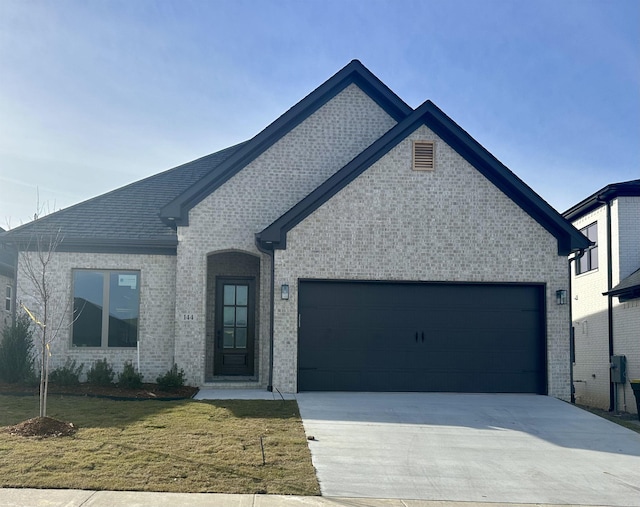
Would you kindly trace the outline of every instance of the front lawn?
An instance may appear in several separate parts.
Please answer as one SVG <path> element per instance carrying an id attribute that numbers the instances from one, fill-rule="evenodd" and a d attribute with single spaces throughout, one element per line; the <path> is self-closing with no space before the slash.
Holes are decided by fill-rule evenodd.
<path id="1" fill-rule="evenodd" d="M 74 423 L 79 428 L 74 436 L 42 439 L 11 435 L 1 429 L 37 415 L 38 397 L 0 395 L 0 487 L 63 488 L 189 492 L 251 493 L 318 495 L 319 491 L 296 401 L 257 401 L 235 400 L 200 401 L 116 401 L 103 399 L 49 395 L 48 416 Z M 263 441 L 265 461 L 264 466 L 260 437 Z"/>

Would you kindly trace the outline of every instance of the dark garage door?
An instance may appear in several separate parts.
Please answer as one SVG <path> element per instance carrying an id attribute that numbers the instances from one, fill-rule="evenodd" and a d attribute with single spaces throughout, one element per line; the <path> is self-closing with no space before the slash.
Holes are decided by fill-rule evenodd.
<path id="1" fill-rule="evenodd" d="M 465 284 L 310 281 L 301 281 L 299 288 L 299 310 L 300 314 L 298 387 L 300 391 L 409 391 L 546 393 L 546 364 L 544 320 L 544 288 L 540 285 Z"/>

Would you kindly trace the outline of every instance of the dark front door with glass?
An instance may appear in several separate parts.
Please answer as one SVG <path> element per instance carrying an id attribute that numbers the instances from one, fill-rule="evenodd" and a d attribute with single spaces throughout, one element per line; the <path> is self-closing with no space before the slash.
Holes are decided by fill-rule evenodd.
<path id="1" fill-rule="evenodd" d="M 254 339 L 254 316 L 255 308 L 254 279 L 218 278 L 216 282 L 215 346 L 214 369 L 214 375 L 253 375 Z"/>

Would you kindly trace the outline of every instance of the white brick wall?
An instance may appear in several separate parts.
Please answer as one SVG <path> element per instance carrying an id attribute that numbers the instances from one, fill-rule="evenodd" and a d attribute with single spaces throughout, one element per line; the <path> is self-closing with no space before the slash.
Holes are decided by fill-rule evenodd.
<path id="1" fill-rule="evenodd" d="M 610 368 L 608 318 L 608 297 L 601 295 L 608 290 L 607 257 L 607 234 L 606 207 L 604 205 L 573 222 L 576 228 L 581 229 L 596 221 L 598 225 L 598 245 L 599 269 L 576 276 L 572 265 L 572 309 L 576 340 L 576 362 L 574 368 L 574 377 L 577 403 L 608 409 L 610 400 Z M 640 197 L 623 197 L 613 199 L 611 206 L 612 287 L 640 267 Z M 627 356 L 628 378 L 640 378 L 640 304 L 637 300 L 622 304 L 614 296 L 613 301 L 613 332 L 614 354 Z M 628 382 L 623 386 L 617 386 L 617 410 L 636 411 L 631 388 Z M 625 397 L 627 402 L 624 408 Z"/>
<path id="2" fill-rule="evenodd" d="M 202 384 L 205 378 L 205 352 L 207 256 L 213 252 L 238 251 L 261 256 L 260 293 L 259 297 L 260 313 L 263 317 L 257 342 L 259 349 L 259 383 L 265 386 L 268 380 L 269 327 L 270 258 L 257 250 L 254 235 L 275 220 L 394 125 L 395 121 L 355 85 L 350 85 L 190 211 L 189 227 L 179 227 L 176 306 L 176 359 L 185 371 L 191 383 Z M 194 320 L 183 320 L 185 314 L 194 314 Z"/>
<path id="3" fill-rule="evenodd" d="M 621 196 L 616 201 L 615 206 L 617 226 L 614 231 L 612 244 L 616 246 L 618 251 L 617 264 L 614 274 L 614 285 L 640 268 L 640 196 Z M 620 303 L 618 298 L 613 298 L 614 353 L 627 356 L 627 379 L 640 379 L 640 300 L 636 299 L 625 303 Z M 617 409 L 633 413 L 637 412 L 632 389 L 630 383 L 626 382 L 623 386 L 617 386 Z"/>
<path id="4" fill-rule="evenodd" d="M 601 294 L 607 290 L 607 234 L 606 207 L 603 206 L 572 222 L 577 229 L 581 229 L 595 222 L 598 224 L 598 269 L 575 276 L 575 263 L 571 263 L 572 289 L 572 317 L 575 330 L 575 352 L 574 381 L 577 403 L 607 409 L 609 405 L 609 360 L 608 337 L 607 298 Z"/>
<path id="5" fill-rule="evenodd" d="M 144 382 L 155 382 L 157 376 L 166 372 L 172 366 L 174 350 L 175 274 L 176 257 L 171 256 L 121 254 L 55 253 L 50 268 L 50 283 L 53 291 L 51 323 L 63 321 L 58 338 L 51 345 L 51 369 L 64 365 L 67 357 L 85 365 L 84 374 L 95 361 L 106 358 L 116 372 L 121 372 L 125 360 L 137 364 L 136 349 L 71 347 L 72 269 L 121 270 L 140 270 L 140 314 L 139 321 L 140 371 L 144 376 Z M 30 307 L 35 305 L 32 285 L 21 269 L 18 269 L 18 297 Z M 22 252 L 20 259 L 21 264 L 25 255 L 34 255 Z"/>
<path id="6" fill-rule="evenodd" d="M 541 282 L 547 284 L 547 319 L 549 395 L 568 400 L 570 396 L 569 333 L 568 306 L 555 305 L 555 290 L 568 288 L 567 259 L 557 255 L 557 240 L 427 128 L 423 126 L 402 142 L 345 188 L 288 233 L 286 250 L 275 251 L 275 285 L 289 284 L 291 292 L 289 301 L 275 300 L 275 335 L 274 386 L 286 391 L 296 391 L 297 353 L 297 282 L 299 278 L 429 281 L 513 282 Z M 436 170 L 432 172 L 415 172 L 411 170 L 411 142 L 415 139 L 436 141 Z"/>
<path id="7" fill-rule="evenodd" d="M 619 281 L 630 275 L 635 271 L 640 268 L 640 196 L 624 196 L 617 199 L 616 206 L 618 226 L 613 241 L 614 245 L 619 244 L 618 250 L 619 252 Z M 614 285 L 619 282 L 614 281 Z"/>

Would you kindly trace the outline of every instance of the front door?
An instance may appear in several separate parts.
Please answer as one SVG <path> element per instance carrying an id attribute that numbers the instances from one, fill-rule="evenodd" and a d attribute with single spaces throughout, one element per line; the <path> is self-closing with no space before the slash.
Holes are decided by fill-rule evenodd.
<path id="1" fill-rule="evenodd" d="M 215 345 L 214 368 L 214 375 L 220 376 L 227 375 L 253 375 L 254 341 L 255 322 L 254 324 L 255 297 L 254 288 L 255 282 L 254 278 L 230 278 L 218 277 L 216 281 Z"/>

